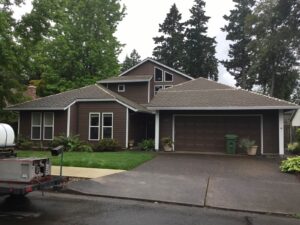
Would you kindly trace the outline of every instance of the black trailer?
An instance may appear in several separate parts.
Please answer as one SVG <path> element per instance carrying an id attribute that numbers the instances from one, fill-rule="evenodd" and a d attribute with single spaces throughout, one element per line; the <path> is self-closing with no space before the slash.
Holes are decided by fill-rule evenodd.
<path id="1" fill-rule="evenodd" d="M 34 181 L 31 183 L 25 183 L 5 182 L 0 182 L 0 195 L 16 195 L 23 196 L 31 192 L 38 190 L 45 190 L 50 189 L 59 185 L 63 183 L 64 182 L 64 178 L 60 176 L 47 176 L 49 177 L 45 177 L 42 179 Z"/>

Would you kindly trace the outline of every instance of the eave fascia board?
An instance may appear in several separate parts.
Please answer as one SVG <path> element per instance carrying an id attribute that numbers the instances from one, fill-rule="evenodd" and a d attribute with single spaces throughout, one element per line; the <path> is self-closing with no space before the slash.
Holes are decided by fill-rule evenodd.
<path id="1" fill-rule="evenodd" d="M 146 79 L 142 80 L 143 79 L 139 80 L 123 80 L 107 81 L 99 81 L 96 83 L 101 84 L 106 84 L 121 83 L 135 83 L 140 82 L 138 83 L 143 82 L 148 82 L 152 79 Z"/>

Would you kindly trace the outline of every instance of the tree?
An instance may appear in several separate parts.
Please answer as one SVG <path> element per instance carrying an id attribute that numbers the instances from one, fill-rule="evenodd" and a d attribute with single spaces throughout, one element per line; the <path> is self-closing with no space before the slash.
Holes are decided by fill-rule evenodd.
<path id="1" fill-rule="evenodd" d="M 133 49 L 133 50 L 130 54 L 130 56 L 126 55 L 125 59 L 122 64 L 121 72 L 123 72 L 129 69 L 134 66 L 140 62 L 141 62 L 141 57 L 135 49 Z"/>
<path id="2" fill-rule="evenodd" d="M 229 22 L 227 26 L 226 24 L 221 30 L 227 33 L 226 40 L 229 40 L 233 42 L 230 46 L 229 53 L 229 60 L 222 61 L 222 63 L 230 74 L 233 76 L 236 81 L 236 86 L 241 87 L 245 89 L 251 90 L 255 82 L 254 78 L 249 76 L 250 59 L 250 55 L 247 47 L 251 40 L 250 35 L 246 32 L 245 27 L 246 18 L 252 13 L 252 9 L 255 3 L 255 0 L 233 0 L 235 3 L 235 9 L 231 10 L 229 16 L 225 15 L 224 19 Z"/>
<path id="3" fill-rule="evenodd" d="M 153 51 L 153 55 L 156 60 L 166 65 L 179 70 L 183 70 L 184 58 L 184 25 L 181 21 L 181 15 L 178 10 L 175 3 L 173 4 L 163 23 L 159 25 L 159 32 L 163 34 L 158 37 L 154 37 L 153 39 L 156 45 Z"/>
<path id="4" fill-rule="evenodd" d="M 33 0 L 33 10 L 22 19 L 24 21 L 20 26 L 20 35 L 22 43 L 25 43 L 30 49 L 27 53 L 31 60 L 28 72 L 28 76 L 37 79 L 41 78 L 40 94 L 45 95 L 59 92 L 93 83 L 98 80 L 117 74 L 119 71 L 119 67 L 117 57 L 120 52 L 121 45 L 114 36 L 119 22 L 123 19 L 125 9 L 121 7 L 119 0 L 108 0 L 104 1 L 92 0 L 88 1 L 82 0 L 75 1 L 65 0 L 55 0 L 51 1 L 43 0 Z"/>
<path id="5" fill-rule="evenodd" d="M 14 28 L 16 22 L 12 16 L 13 13 L 10 7 L 14 4 L 20 4 L 22 1 L 11 1 L 7 0 L 0 2 L 0 81 L 0 121 L 3 122 L 12 123 L 16 121 L 16 116 L 14 113 L 2 110 L 10 104 L 14 104 L 19 102 L 23 100 L 23 86 L 21 82 L 23 80 L 21 67 L 18 62 L 20 49 L 19 48 L 15 41 L 15 37 Z"/>
<path id="6" fill-rule="evenodd" d="M 186 23 L 187 29 L 186 27 L 185 36 L 186 36 L 185 47 L 186 54 L 184 66 L 184 71 L 194 77 L 202 77 L 209 78 L 214 80 L 218 80 L 218 68 L 217 70 L 218 63 L 215 57 L 216 50 L 215 49 L 215 39 L 207 36 L 207 24 L 209 17 L 205 15 L 204 6 L 205 8 L 205 2 L 202 0 L 195 0 L 194 6 L 190 9 L 191 17 Z"/>
<path id="7" fill-rule="evenodd" d="M 297 81 L 299 78 L 298 60 L 299 60 L 299 37 L 299 27 L 295 21 L 300 21 L 299 11 L 294 10 L 299 9 L 299 1 L 293 0 L 264 0 L 259 2 L 255 8 L 253 14 L 249 17 L 247 26 L 252 39 L 248 46 L 249 46 L 251 60 L 251 64 L 249 71 L 250 76 L 256 77 L 257 84 L 261 86 L 264 94 L 287 100 L 290 100 L 293 92 L 297 85 Z"/>

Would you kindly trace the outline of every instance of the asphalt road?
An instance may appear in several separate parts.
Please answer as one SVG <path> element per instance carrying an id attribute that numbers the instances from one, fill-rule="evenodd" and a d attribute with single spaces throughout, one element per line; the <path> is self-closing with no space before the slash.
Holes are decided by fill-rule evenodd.
<path id="1" fill-rule="evenodd" d="M 293 225 L 300 225 L 300 219 L 289 218 L 276 216 L 235 212 L 225 211 L 206 208 L 192 207 L 145 202 L 105 198 L 81 196 L 77 195 L 46 193 L 43 197 L 40 192 L 36 192 L 23 199 L 16 199 L 8 197 L 0 197 L 0 225 L 16 225 L 20 224 L 25 225 L 46 225 L 50 224 L 61 225 L 104 225 L 108 224 L 119 225 L 149 225 L 170 225 L 190 225 L 249 225 L 282 225 L 286 224 Z"/>

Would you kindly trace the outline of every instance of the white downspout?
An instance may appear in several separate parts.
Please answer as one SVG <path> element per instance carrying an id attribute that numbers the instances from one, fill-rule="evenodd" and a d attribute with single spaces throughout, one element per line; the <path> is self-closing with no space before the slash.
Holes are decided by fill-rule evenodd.
<path id="1" fill-rule="evenodd" d="M 284 154 L 284 115 L 283 110 L 279 110 L 279 155 L 283 156 Z"/>
<path id="2" fill-rule="evenodd" d="M 158 151 L 159 149 L 159 120 L 160 118 L 159 111 L 156 111 L 155 114 L 155 150 Z"/>

